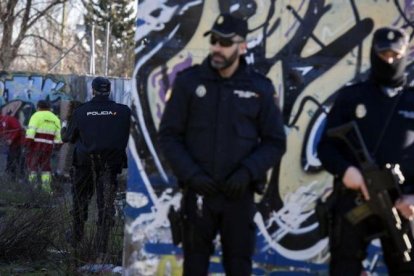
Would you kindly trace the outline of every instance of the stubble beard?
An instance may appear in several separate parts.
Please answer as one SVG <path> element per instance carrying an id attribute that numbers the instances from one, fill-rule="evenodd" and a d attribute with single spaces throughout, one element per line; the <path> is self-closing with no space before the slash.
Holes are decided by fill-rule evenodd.
<path id="1" fill-rule="evenodd" d="M 238 49 L 236 49 L 231 56 L 227 58 L 225 57 L 219 53 L 213 53 L 211 54 L 210 63 L 213 68 L 219 70 L 223 70 L 228 68 L 239 58 Z M 218 57 L 222 60 L 221 61 L 215 60 L 214 57 Z"/>

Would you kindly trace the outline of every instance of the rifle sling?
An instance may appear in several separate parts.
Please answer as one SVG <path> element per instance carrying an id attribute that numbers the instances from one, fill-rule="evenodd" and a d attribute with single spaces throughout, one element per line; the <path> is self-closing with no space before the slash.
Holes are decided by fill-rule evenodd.
<path id="1" fill-rule="evenodd" d="M 363 203 L 363 204 L 357 206 L 352 209 L 345 214 L 346 219 L 352 224 L 355 225 L 357 224 L 368 217 L 374 214 L 367 203 Z"/>
<path id="2" fill-rule="evenodd" d="M 375 156 L 381 144 L 385 134 L 386 130 L 388 127 L 392 117 L 394 113 L 394 111 L 400 100 L 401 96 L 403 92 L 402 91 L 395 97 L 397 97 L 390 110 L 387 117 L 379 136 L 378 135 L 378 139 L 374 149 L 372 153 L 372 157 L 375 158 Z"/>

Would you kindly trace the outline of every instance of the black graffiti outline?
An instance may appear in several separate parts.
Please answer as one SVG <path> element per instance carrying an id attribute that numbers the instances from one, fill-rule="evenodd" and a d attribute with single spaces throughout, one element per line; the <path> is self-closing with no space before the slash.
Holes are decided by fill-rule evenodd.
<path id="1" fill-rule="evenodd" d="M 180 13 L 183 7 L 185 7 L 186 3 L 177 3 L 178 8 L 176 9 L 175 13 L 162 31 L 152 31 L 140 41 L 136 41 L 136 45 L 141 45 L 143 42 L 146 48 L 139 54 L 144 56 L 150 52 L 156 44 L 160 43 L 160 38 L 167 43 L 163 44 L 163 50 L 159 51 L 149 60 L 143 64 L 134 77 L 136 79 L 138 95 L 145 120 L 146 127 L 151 140 L 155 141 L 157 130 L 151 115 L 151 108 L 147 92 L 147 81 L 152 69 L 158 66 L 162 66 L 162 81 L 171 85 L 168 79 L 165 60 L 166 61 L 182 50 L 191 39 L 196 31 L 200 21 L 204 0 L 201 4 L 191 7 L 181 14 Z M 142 138 L 140 145 L 136 144 L 136 148 L 139 149 L 141 154 L 146 157 L 145 170 L 148 174 L 152 174 L 158 171 L 151 153 L 148 149 L 148 146 Z M 179 28 L 174 37 L 170 40 L 166 41 L 167 34 L 177 27 Z M 143 130 L 141 124 L 137 124 L 137 128 L 133 128 L 132 132 L 137 132 L 134 134 L 137 138 Z M 154 144 L 155 149 L 163 164 L 163 156 L 159 152 L 158 145 Z M 180 24 L 186 19 L 192 19 L 195 24 Z M 136 64 L 139 60 L 139 57 L 136 57 Z M 181 47 L 176 47 L 176 45 L 181 45 Z M 135 109 L 136 111 L 136 105 L 134 105 Z"/>
<path id="2" fill-rule="evenodd" d="M 296 101 L 298 97 L 312 81 L 323 75 L 341 59 L 341 57 L 336 56 L 336 58 L 322 60 L 324 65 L 330 62 L 333 63 L 329 66 L 326 66 L 317 72 L 313 72 L 303 77 L 302 83 L 304 84 L 294 89 L 299 92 L 293 99 L 292 104 Z M 284 69 L 290 69 L 289 65 L 288 58 L 282 58 L 285 53 L 290 51 L 285 50 L 292 45 L 292 44 L 284 48 L 272 58 L 264 62 L 268 63 L 268 67 L 264 66 L 264 72 L 268 73 L 271 67 L 278 61 L 282 61 L 284 75 L 283 78 L 284 83 L 287 84 L 287 71 Z M 261 26 L 263 27 L 264 37 L 266 38 L 272 34 L 280 25 L 280 18 L 277 19 L 274 25 L 269 27 L 269 19 L 273 17 L 274 13 L 274 9 L 269 9 L 269 12 L 265 22 Z M 369 19 L 361 19 L 360 17 L 354 1 L 351 1 L 351 5 L 353 9 L 357 23 L 356 25 L 365 30 L 366 36 L 370 33 L 372 29 L 367 32 L 369 28 Z M 327 52 L 326 48 L 335 48 L 333 43 L 327 45 L 323 45 L 322 49 L 310 57 L 303 59 L 299 57 L 295 62 L 299 64 L 307 62 L 311 64 L 322 53 Z M 355 73 L 355 78 L 361 77 L 362 51 L 362 46 L 361 42 L 364 39 L 356 39 L 359 43 L 358 51 L 356 57 L 357 61 Z M 313 28 L 308 28 L 313 31 L 318 22 L 329 9 L 330 5 L 324 5 L 325 1 L 313 1 L 309 6 L 318 4 L 328 10 L 323 12 L 318 9 L 319 18 L 313 21 Z M 296 46 L 297 52 L 301 52 L 305 46 L 307 39 L 312 38 L 313 40 L 313 33 L 311 32 L 304 41 L 301 48 L 299 42 Z M 353 28 L 347 31 L 349 35 L 358 31 L 358 28 Z M 295 114 L 295 118 L 298 118 L 303 110 L 303 108 L 299 108 L 297 113 Z M 262 47 L 264 54 L 267 50 L 266 39 Z M 271 6 L 275 7 L 276 2 L 272 0 Z M 308 27 L 310 26 L 307 22 L 301 24 Z M 297 36 L 299 31 L 297 31 L 294 38 L 298 39 Z M 342 40 L 346 40 L 346 36 L 341 36 Z M 145 97 L 142 93 L 146 90 L 140 90 L 143 92 L 139 95 Z M 273 179 L 277 178 L 275 173 L 272 177 Z M 291 112 L 286 112 L 289 117 Z M 294 123 L 298 119 L 294 119 Z M 308 6 L 308 11 L 311 10 Z M 304 17 L 306 21 L 307 16 Z M 304 31 L 306 35 L 306 30 L 304 30 Z"/>

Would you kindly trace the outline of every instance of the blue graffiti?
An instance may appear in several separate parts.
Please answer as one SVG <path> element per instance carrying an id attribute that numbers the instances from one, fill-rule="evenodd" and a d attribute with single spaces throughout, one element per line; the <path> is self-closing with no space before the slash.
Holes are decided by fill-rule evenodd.
<path id="1" fill-rule="evenodd" d="M 2 105 L 12 100 L 17 99 L 34 103 L 42 99 L 47 99 L 51 101 L 56 101 L 60 99 L 69 99 L 69 95 L 64 91 L 65 83 L 59 80 L 55 80 L 49 77 L 42 76 L 38 75 L 25 75 L 14 75 L 9 79 L 7 78 L 1 81 L 3 90 L 2 97 L 0 97 L 0 104 Z"/>

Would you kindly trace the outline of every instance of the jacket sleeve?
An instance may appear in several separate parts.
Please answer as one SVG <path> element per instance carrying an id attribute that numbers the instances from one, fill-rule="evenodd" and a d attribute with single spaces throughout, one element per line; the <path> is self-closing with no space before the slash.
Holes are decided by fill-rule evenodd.
<path id="1" fill-rule="evenodd" d="M 55 117 L 55 125 L 56 127 L 54 141 L 55 144 L 60 144 L 62 143 L 61 132 L 61 123 L 60 119 L 56 116 Z"/>
<path id="2" fill-rule="evenodd" d="M 123 142 L 124 148 L 126 148 L 127 147 L 130 134 L 131 120 L 131 109 L 127 106 L 125 106 L 126 113 L 125 126 L 126 132 L 125 130 Z"/>
<path id="3" fill-rule="evenodd" d="M 158 136 L 161 149 L 173 172 L 179 181 L 186 183 L 195 174 L 202 169 L 195 163 L 187 149 L 185 143 L 185 139 L 187 120 L 189 113 L 189 107 L 191 99 L 191 96 L 185 88 L 185 80 L 179 76 L 176 79 L 172 90 L 171 97 L 167 102 L 160 124 Z"/>
<path id="4" fill-rule="evenodd" d="M 78 120 L 77 116 L 76 111 L 75 111 L 67 127 L 63 128 L 62 127 L 61 135 L 62 141 L 66 143 L 68 142 L 73 144 L 74 143 L 75 143 L 78 138 L 79 134 L 79 131 L 77 121 Z"/>
<path id="5" fill-rule="evenodd" d="M 329 137 L 327 134 L 327 130 L 340 126 L 350 121 L 349 114 L 350 111 L 345 107 L 347 107 L 345 95 L 344 90 L 341 90 L 334 103 L 332 108 L 327 116 L 327 121 L 324 129 L 322 133 L 321 139 L 317 147 L 317 153 L 320 160 L 324 168 L 330 173 L 336 177 L 341 179 L 347 168 L 353 164 L 350 161 L 346 160 L 341 151 L 344 146 L 342 142 L 337 139 Z"/>
<path id="6" fill-rule="evenodd" d="M 20 123 L 15 117 L 11 117 L 10 115 L 10 121 L 9 119 L 10 125 L 9 123 L 10 134 L 9 138 L 12 142 L 13 143 L 18 143 L 21 138 L 21 136 L 22 128 Z"/>
<path id="7" fill-rule="evenodd" d="M 286 136 L 284 130 L 283 119 L 280 111 L 275 102 L 274 96 L 275 92 L 274 88 L 269 79 L 267 80 L 268 84 L 265 93 L 262 94 L 261 109 L 258 122 L 259 124 L 259 128 L 260 142 L 258 146 L 249 156 L 242 161 L 242 164 L 248 168 L 254 181 L 260 180 L 266 174 L 267 170 L 276 165 L 281 159 L 286 150 Z"/>
<path id="8" fill-rule="evenodd" d="M 39 117 L 37 112 L 35 112 L 31 117 L 29 121 L 28 126 L 26 132 L 26 139 L 33 140 L 36 134 L 37 129 L 39 125 Z"/>

